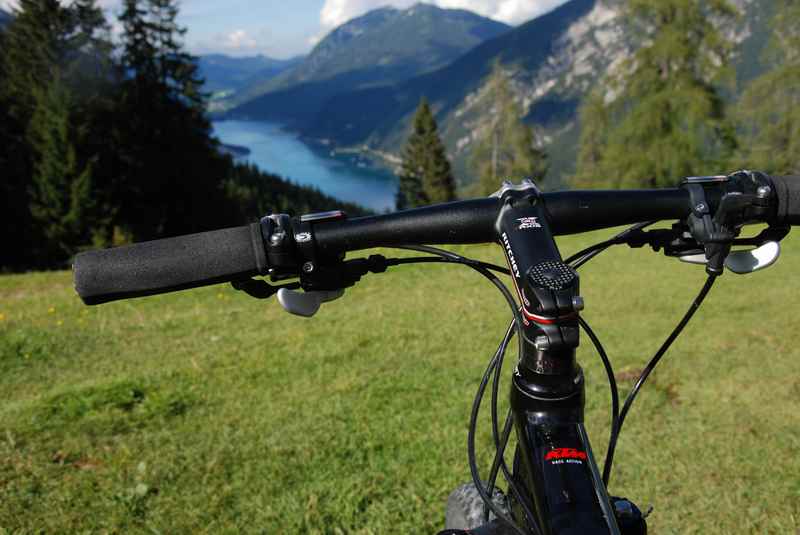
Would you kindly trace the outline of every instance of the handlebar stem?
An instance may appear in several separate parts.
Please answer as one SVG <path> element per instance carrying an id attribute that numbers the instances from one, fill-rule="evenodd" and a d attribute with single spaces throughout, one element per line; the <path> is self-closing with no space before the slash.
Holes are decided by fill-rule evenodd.
<path id="1" fill-rule="evenodd" d="M 511 277 L 520 303 L 523 340 L 519 371 L 534 390 L 547 397 L 561 397 L 574 391 L 576 370 L 575 351 L 579 344 L 578 307 L 579 279 L 577 273 L 563 262 L 552 234 L 539 191 L 531 182 L 529 187 L 504 188 L 500 193 L 501 206 L 495 226 L 511 273 Z M 542 383 L 542 376 L 551 376 Z M 556 376 L 567 380 L 553 380 Z"/>

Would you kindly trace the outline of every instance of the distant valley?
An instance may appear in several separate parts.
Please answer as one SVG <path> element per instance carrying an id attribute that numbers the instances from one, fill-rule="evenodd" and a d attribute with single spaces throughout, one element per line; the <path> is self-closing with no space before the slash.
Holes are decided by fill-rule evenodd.
<path id="1" fill-rule="evenodd" d="M 292 68 L 302 62 L 302 56 L 284 60 L 276 59 L 261 55 L 249 57 L 232 57 L 221 54 L 211 54 L 198 57 L 198 64 L 200 75 L 205 79 L 205 89 L 212 94 L 212 111 L 216 109 L 218 103 L 223 103 L 228 99 L 232 98 L 239 92 L 247 88 L 261 84 Z"/>

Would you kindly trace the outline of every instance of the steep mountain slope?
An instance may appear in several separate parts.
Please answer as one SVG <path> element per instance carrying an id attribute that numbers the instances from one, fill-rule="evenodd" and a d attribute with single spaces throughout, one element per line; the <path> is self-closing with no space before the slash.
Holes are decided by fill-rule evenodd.
<path id="1" fill-rule="evenodd" d="M 573 26 L 597 26 L 595 19 L 603 20 L 603 7 L 597 12 L 596 0 L 572 0 L 564 5 L 505 34 L 476 47 L 446 67 L 395 86 L 375 88 L 340 95 L 330 100 L 317 116 L 303 131 L 306 136 L 333 140 L 336 144 L 349 145 L 365 144 L 372 149 L 396 153 L 402 145 L 407 123 L 420 98 L 424 95 L 432 102 L 449 150 L 457 155 L 468 147 L 470 140 L 463 137 L 475 131 L 475 123 L 480 121 L 480 112 L 472 107 L 494 60 L 498 60 L 509 68 L 515 90 L 525 106 L 540 121 L 561 114 L 571 115 L 576 105 L 578 88 L 587 86 L 597 67 L 590 65 L 581 68 L 581 76 L 573 76 L 570 82 L 576 90 L 569 91 L 569 87 L 536 83 L 536 74 L 567 70 L 563 38 Z M 608 44 L 610 40 L 603 35 L 601 43 Z M 619 56 L 620 52 L 613 50 L 608 55 Z M 537 108 L 534 104 L 542 99 L 544 104 Z"/>
<path id="2" fill-rule="evenodd" d="M 443 9 L 427 4 L 418 4 L 405 10 L 390 8 L 377 9 L 350 21 L 330 32 L 298 66 L 265 83 L 249 88 L 240 96 L 239 103 L 249 99 L 233 111 L 231 115 L 258 118 L 278 118 L 298 124 L 314 117 L 321 106 L 334 94 L 398 82 L 444 66 L 468 50 L 486 40 L 506 32 L 510 27 L 464 10 Z"/>
<path id="3" fill-rule="evenodd" d="M 234 92 L 257 83 L 262 83 L 299 64 L 303 58 L 298 57 L 285 60 L 275 59 L 262 55 L 238 58 L 219 54 L 211 54 L 198 57 L 198 63 L 200 73 L 206 80 L 206 90 L 213 92 Z"/>
<path id="4" fill-rule="evenodd" d="M 555 10 L 480 45 L 444 68 L 394 86 L 368 89 L 336 96 L 327 103 L 313 121 L 306 124 L 303 134 L 311 138 L 324 139 L 335 145 L 355 146 L 381 155 L 397 155 L 403 144 L 411 116 L 420 98 L 426 95 L 436 112 L 443 136 L 462 183 L 471 180 L 467 157 L 473 143 L 480 135 L 490 112 L 482 96 L 484 81 L 494 61 L 500 61 L 511 79 L 513 88 L 526 113 L 525 120 L 538 125 L 543 136 L 540 142 L 549 148 L 551 163 L 548 180 L 558 186 L 564 175 L 569 174 L 575 158 L 578 133 L 575 123 L 575 115 L 581 99 L 608 70 L 629 56 L 635 45 L 625 28 L 621 0 L 571 0 Z M 738 25 L 727 30 L 740 45 L 736 68 L 750 73 L 740 79 L 750 78 L 759 72 L 757 58 L 765 40 L 767 15 L 773 0 L 734 0 L 744 15 Z"/>

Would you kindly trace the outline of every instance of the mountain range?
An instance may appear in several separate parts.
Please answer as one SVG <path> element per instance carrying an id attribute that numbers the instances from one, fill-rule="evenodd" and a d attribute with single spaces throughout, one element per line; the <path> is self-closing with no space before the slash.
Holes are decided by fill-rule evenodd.
<path id="1" fill-rule="evenodd" d="M 304 57 L 301 56 L 284 60 L 271 58 L 263 55 L 247 57 L 232 57 L 221 54 L 201 55 L 198 59 L 199 72 L 205 80 L 205 87 L 207 91 L 214 93 L 232 94 L 243 89 L 263 83 L 300 63 Z"/>
<path id="2" fill-rule="evenodd" d="M 326 103 L 338 94 L 395 84 L 424 73 L 434 71 L 448 64 L 478 44 L 509 31 L 509 26 L 464 10 L 444 9 L 428 4 L 417 4 L 408 9 L 380 8 L 347 22 L 331 32 L 315 46 L 311 53 L 295 67 L 264 83 L 240 92 L 231 104 L 237 105 L 230 116 L 263 119 L 278 119 L 299 127 L 313 121 Z"/>
<path id="3" fill-rule="evenodd" d="M 301 130 L 308 137 L 329 139 L 337 144 L 362 146 L 367 149 L 395 155 L 403 145 L 409 121 L 420 99 L 424 96 L 430 101 L 439 121 L 441 134 L 456 164 L 457 174 L 466 179 L 466 155 L 489 111 L 480 108 L 481 99 L 477 98 L 495 60 L 501 62 L 512 81 L 512 86 L 527 113 L 526 119 L 534 123 L 557 125 L 568 121 L 573 117 L 580 98 L 579 91 L 571 90 L 572 86 L 588 88 L 588 81 L 605 67 L 598 61 L 585 61 L 588 65 L 576 65 L 569 58 L 556 58 L 572 47 L 563 37 L 570 35 L 570 28 L 582 29 L 597 26 L 597 17 L 603 19 L 595 0 L 572 0 L 562 6 L 507 33 L 477 46 L 444 68 L 396 85 L 343 94 L 331 99 L 313 121 L 305 124 Z M 569 68 L 577 72 L 568 80 L 551 80 Z M 620 50 L 609 50 L 609 56 L 618 57 Z M 544 80 L 535 80 L 539 73 L 546 75 Z"/>
<path id="4" fill-rule="evenodd" d="M 350 150 L 355 148 L 395 163 L 404 143 L 415 108 L 423 95 L 431 102 L 443 139 L 463 185 L 472 179 L 467 156 L 491 113 L 480 96 L 485 89 L 485 80 L 495 60 L 501 62 L 512 83 L 512 87 L 525 112 L 524 120 L 537 126 L 541 141 L 550 155 L 549 181 L 556 185 L 573 170 L 579 132 L 575 118 L 581 100 L 609 70 L 629 56 L 638 44 L 626 30 L 621 0 L 571 0 L 552 11 L 519 26 L 488 36 L 439 67 L 408 76 L 415 69 L 399 72 L 396 77 L 359 85 L 347 83 L 363 69 L 344 37 L 351 33 L 389 35 L 388 25 L 396 24 L 404 11 L 394 10 L 394 18 L 387 18 L 387 10 L 377 10 L 343 25 L 322 42 L 302 63 L 276 77 L 259 89 L 267 93 L 249 100 L 230 111 L 228 116 L 283 120 L 307 138 Z M 735 66 L 740 85 L 761 72 L 760 54 L 769 33 L 767 25 L 774 0 L 731 0 L 743 14 L 737 23 L 725 30 L 737 44 Z M 338 70 L 312 69 L 318 57 L 334 58 Z M 417 30 L 408 29 L 406 44 L 426 42 Z M 425 10 L 433 16 L 449 11 L 419 4 L 407 11 Z M 324 44 L 324 55 L 317 51 Z"/>

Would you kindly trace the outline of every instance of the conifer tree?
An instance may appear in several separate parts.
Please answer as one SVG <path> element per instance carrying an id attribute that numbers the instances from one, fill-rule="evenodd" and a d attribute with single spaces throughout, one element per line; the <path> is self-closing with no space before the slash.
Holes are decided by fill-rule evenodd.
<path id="1" fill-rule="evenodd" d="M 15 19 L 5 33 L 5 45 L 0 53 L 4 73 L 2 92 L 9 97 L 11 115 L 24 124 L 31 118 L 35 104 L 32 88 L 44 88 L 56 78 L 70 85 L 70 90 L 75 90 L 86 81 L 87 65 L 90 54 L 99 62 L 108 62 L 111 46 L 107 34 L 108 30 L 102 10 L 96 6 L 96 0 L 75 0 L 66 6 L 57 0 L 20 0 Z M 96 72 L 97 77 L 108 77 L 108 71 Z"/>
<path id="2" fill-rule="evenodd" d="M 82 216 L 78 218 L 74 209 L 62 206 L 53 212 L 47 211 L 47 200 L 77 198 L 88 199 L 89 176 L 84 173 L 90 155 L 76 148 L 75 132 L 93 130 L 85 121 L 86 113 L 75 113 L 82 105 L 84 112 L 94 97 L 91 80 L 107 78 L 107 72 L 96 72 L 89 77 L 90 54 L 98 52 L 103 41 L 100 30 L 105 27 L 105 19 L 93 0 L 77 0 L 65 5 L 56 0 L 20 0 L 13 22 L 3 33 L 4 44 L 0 50 L 0 93 L 1 113 L 0 130 L 5 156 L 0 158 L 0 174 L 4 177 L 2 191 L 9 209 L 0 214 L 1 241 L 7 244 L 0 256 L 0 264 L 8 266 L 21 265 L 51 265 L 75 251 L 92 230 L 80 227 L 96 219 L 88 215 L 89 206 L 81 208 Z M 109 54 L 109 47 L 99 52 Z M 54 166 L 62 166 L 58 172 Z"/>
<path id="3" fill-rule="evenodd" d="M 180 39 L 185 32 L 176 22 L 178 10 L 176 0 L 125 0 L 120 18 L 123 27 L 121 64 L 127 78 L 122 85 L 117 115 L 126 126 L 116 141 L 119 161 L 126 172 L 121 181 L 119 219 L 124 221 L 125 231 L 137 240 L 204 230 L 225 223 L 220 220 L 225 208 L 219 205 L 224 202 L 223 180 L 227 170 L 226 161 L 216 152 L 216 145 L 210 134 L 210 124 L 204 114 L 205 95 L 200 91 L 202 80 L 198 77 L 195 58 L 185 52 Z"/>
<path id="4" fill-rule="evenodd" d="M 488 128 L 473 150 L 470 160 L 479 177 L 478 188 L 480 194 L 486 195 L 496 191 L 503 180 L 510 179 L 531 178 L 542 181 L 547 170 L 545 153 L 536 147 L 535 138 L 533 129 L 522 121 L 523 109 L 515 100 L 510 83 L 499 62 L 495 62 L 491 73 L 487 81 L 487 89 L 483 98 L 491 115 L 491 121 Z"/>
<path id="5" fill-rule="evenodd" d="M 455 182 L 444 146 L 438 134 L 438 127 L 427 100 L 423 96 L 417 109 L 413 122 L 413 130 L 404 149 L 397 200 L 397 209 L 403 209 L 428 204 L 445 202 L 455 200 Z"/>
<path id="6" fill-rule="evenodd" d="M 738 107 L 738 116 L 745 138 L 742 144 L 742 166 L 777 174 L 800 174 L 800 25 L 800 4 L 792 0 L 779 0 L 776 13 L 772 21 L 772 37 L 768 48 L 772 69 L 752 82 L 744 93 Z"/>
<path id="7" fill-rule="evenodd" d="M 179 12 L 176 0 L 124 0 L 124 9 L 119 18 L 124 30 L 123 39 L 122 65 L 125 70 L 132 73 L 134 81 L 142 85 L 157 85 L 170 98 L 181 102 L 188 107 L 200 112 L 204 111 L 205 97 L 201 90 L 203 81 L 199 75 L 195 57 L 185 52 L 181 39 L 187 30 L 178 25 L 176 20 Z"/>
<path id="8" fill-rule="evenodd" d="M 88 243 L 93 228 L 91 218 L 93 206 L 90 165 L 83 166 L 79 163 L 70 124 L 70 105 L 69 94 L 61 82 L 54 80 L 45 88 L 35 90 L 36 107 L 28 127 L 27 140 L 34 154 L 30 208 L 34 223 L 39 227 L 45 239 L 41 247 L 41 254 L 45 254 L 50 261 L 66 258 L 75 252 L 79 245 Z"/>
<path id="9" fill-rule="evenodd" d="M 725 0 L 627 0 L 627 19 L 634 36 L 645 44 L 608 80 L 613 93 L 617 95 L 608 110 L 610 124 L 600 158 L 582 159 L 576 173 L 579 181 L 591 176 L 605 179 L 604 186 L 627 187 L 672 185 L 683 176 L 694 174 L 714 174 L 725 168 L 736 145 L 733 125 L 726 119 L 724 103 L 717 88 L 731 74 L 727 67 L 732 45 L 718 28 L 736 17 L 736 10 Z"/>
<path id="10" fill-rule="evenodd" d="M 27 186 L 28 161 L 22 141 L 24 137 L 24 126 L 12 113 L 11 109 L 14 104 L 7 85 L 9 65 L 7 59 L 8 31 L 0 32 L 0 143 L 3 147 L 0 151 L 0 197 L 3 201 L 3 208 L 0 212 L 0 241 L 3 245 L 0 249 L 0 268 L 7 267 L 15 268 L 25 266 L 31 259 L 27 245 L 35 240 L 30 233 L 32 225 L 28 203 Z"/>

